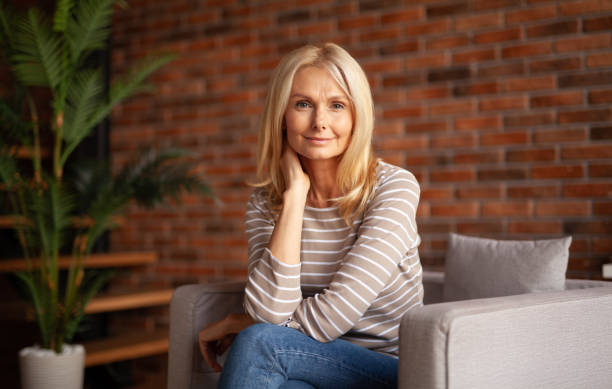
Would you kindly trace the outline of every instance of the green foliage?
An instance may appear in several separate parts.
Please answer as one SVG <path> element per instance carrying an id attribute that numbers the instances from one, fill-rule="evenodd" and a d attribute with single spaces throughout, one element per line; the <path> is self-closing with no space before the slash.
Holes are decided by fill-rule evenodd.
<path id="1" fill-rule="evenodd" d="M 114 225 L 114 216 L 120 214 L 131 199 L 143 206 L 151 207 L 170 198 L 179 199 L 182 192 L 197 192 L 210 195 L 210 190 L 200 178 L 194 175 L 194 159 L 182 150 L 147 151 L 113 175 L 106 161 L 68 166 L 71 154 L 102 120 L 107 117 L 115 106 L 131 96 L 150 87 L 146 83 L 147 77 L 174 58 L 169 55 L 146 58 L 124 77 L 120 77 L 106 90 L 102 68 L 90 65 L 89 56 L 107 45 L 115 0 L 58 0 L 53 17 L 48 17 L 33 7 L 21 15 L 0 2 L 0 58 L 11 68 L 15 83 L 0 94 L 0 179 L 2 195 L 7 197 L 16 219 L 15 230 L 29 265 L 28 271 L 16 273 L 31 297 L 40 331 L 43 347 L 60 351 L 64 342 L 70 341 L 83 317 L 86 304 L 111 277 L 111 272 L 85 272 L 83 262 L 99 238 Z M 60 274 L 58 260 L 60 253 L 72 252 L 70 267 L 65 274 Z M 52 148 L 49 163 L 42 163 L 41 139 L 52 139 Z M 32 96 L 32 87 L 48 89 L 50 100 L 43 101 Z M 18 161 L 17 150 L 29 152 L 31 167 Z M 49 119 L 42 121 L 38 111 L 48 109 L 52 111 Z"/>

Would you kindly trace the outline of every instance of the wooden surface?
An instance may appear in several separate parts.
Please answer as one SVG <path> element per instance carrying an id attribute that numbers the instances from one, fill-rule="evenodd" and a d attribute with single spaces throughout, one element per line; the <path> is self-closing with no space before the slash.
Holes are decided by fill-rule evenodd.
<path id="1" fill-rule="evenodd" d="M 91 300 L 89 304 L 86 306 L 85 313 L 90 314 L 104 312 L 109 312 L 136 308 L 156 306 L 169 304 L 171 297 L 175 289 L 164 289 L 162 290 L 155 290 L 136 292 L 126 292 L 119 294 L 101 295 Z"/>
<path id="2" fill-rule="evenodd" d="M 137 252 L 120 252 L 101 254 L 95 254 L 89 255 L 85 260 L 83 265 L 87 268 L 96 268 L 117 267 L 136 266 L 150 264 L 156 262 L 158 258 L 157 253 L 148 251 L 141 251 Z M 0 273 L 27 270 L 27 261 L 23 259 L 8 259 L 4 260 L 0 260 Z M 72 258 L 68 256 L 63 256 L 59 258 L 59 266 L 63 269 L 69 268 Z M 32 260 L 31 266 L 37 268 L 39 265 L 39 260 Z"/>
<path id="3" fill-rule="evenodd" d="M 125 335 L 84 343 L 86 354 L 85 366 L 92 366 L 149 356 L 167 353 L 169 341 L 168 336 L 168 329 L 161 329 L 150 334 L 146 333 L 138 333 Z"/>

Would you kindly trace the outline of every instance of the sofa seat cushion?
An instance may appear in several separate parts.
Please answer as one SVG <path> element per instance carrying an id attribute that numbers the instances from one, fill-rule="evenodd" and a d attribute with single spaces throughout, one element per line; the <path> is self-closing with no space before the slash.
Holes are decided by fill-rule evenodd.
<path id="1" fill-rule="evenodd" d="M 446 257 L 445 270 L 444 301 L 451 301 L 495 297 L 545 291 L 559 291 L 564 289 L 571 237 L 566 237 L 555 239 L 521 241 L 511 240 L 500 240 L 472 237 L 451 233 Z"/>

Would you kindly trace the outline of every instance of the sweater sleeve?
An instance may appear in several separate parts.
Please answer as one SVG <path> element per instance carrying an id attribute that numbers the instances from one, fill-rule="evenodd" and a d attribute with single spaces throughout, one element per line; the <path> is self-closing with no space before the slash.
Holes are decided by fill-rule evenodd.
<path id="1" fill-rule="evenodd" d="M 373 197 L 365 211 L 356 242 L 343 259 L 341 267 L 335 274 L 328 288 L 312 297 L 307 298 L 297 304 L 292 320 L 296 321 L 303 332 L 315 339 L 323 342 L 335 339 L 349 331 L 364 314 L 381 291 L 389 282 L 393 273 L 413 249 L 420 243 L 415 220 L 420 191 L 417 181 L 412 174 L 405 170 L 399 170 L 380 182 Z"/>
<path id="2" fill-rule="evenodd" d="M 300 264 L 292 265 L 286 264 L 274 257 L 268 247 L 275 223 L 270 211 L 263 205 L 264 200 L 260 199 L 261 195 L 256 190 L 251 196 L 247 205 L 245 226 L 245 230 L 248 241 L 248 275 L 244 299 L 244 309 L 255 320 L 275 324 L 279 324 L 288 320 L 302 300 L 302 295 L 300 285 Z"/>

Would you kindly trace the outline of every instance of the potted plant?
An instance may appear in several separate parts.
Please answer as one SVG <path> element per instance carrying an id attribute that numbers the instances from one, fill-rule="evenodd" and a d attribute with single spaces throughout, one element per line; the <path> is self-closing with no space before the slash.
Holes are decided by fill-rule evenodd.
<path id="1" fill-rule="evenodd" d="M 15 230 L 28 265 L 27 271 L 15 273 L 25 286 L 31 301 L 40 333 L 40 349 L 21 352 L 22 384 L 25 388 L 39 380 L 40 387 L 77 388 L 82 386 L 84 353 L 82 347 L 68 347 L 82 317 L 87 303 L 109 278 L 109 274 L 92 274 L 85 271 L 83 263 L 101 235 L 115 224 L 115 218 L 131 199 L 146 206 L 153 206 L 169 196 L 176 198 L 184 191 L 210 192 L 204 182 L 193 174 L 193 163 L 183 151 L 175 149 L 163 151 L 149 150 L 114 176 L 107 163 L 70 165 L 72 153 L 117 104 L 145 88 L 145 80 L 153 72 L 171 60 L 171 56 L 161 56 L 146 60 L 125 78 L 115 80 L 107 92 L 101 67 L 91 61 L 91 55 L 107 45 L 115 0 L 58 0 L 52 20 L 33 7 L 22 15 L 0 4 L 0 40 L 2 56 L 15 78 L 9 94 L 4 89 L 0 98 L 0 198 L 5 197 L 15 216 Z M 23 373 L 45 354 L 51 354 L 55 359 L 48 371 Z M 71 260 L 69 268 L 64 273 L 59 270 L 58 259 L 61 253 L 69 253 Z M 70 370 L 77 373 L 72 383 L 53 380 L 65 377 Z M 69 367 L 58 365 L 70 359 L 74 360 Z M 23 154 L 28 154 L 29 163 L 24 163 Z"/>

